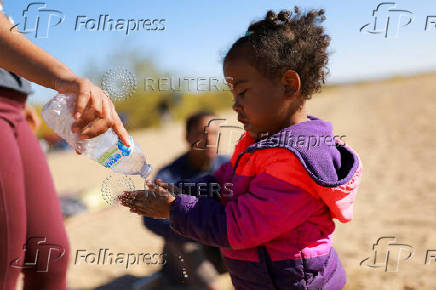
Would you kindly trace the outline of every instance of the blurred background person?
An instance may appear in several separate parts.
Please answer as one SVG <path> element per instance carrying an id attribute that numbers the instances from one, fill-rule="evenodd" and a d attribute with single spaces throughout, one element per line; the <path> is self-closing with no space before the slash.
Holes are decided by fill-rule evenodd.
<path id="1" fill-rule="evenodd" d="M 144 217 L 143 220 L 146 227 L 154 233 L 164 238 L 164 249 L 166 262 L 160 271 L 153 275 L 151 279 L 145 279 L 139 282 L 143 289 L 148 289 L 153 285 L 158 285 L 163 289 L 214 289 L 213 283 L 218 275 L 227 271 L 224 265 L 218 248 L 204 245 L 175 233 L 170 227 L 168 219 L 156 219 Z M 219 128 L 214 120 L 215 113 L 211 111 L 198 111 L 189 116 L 186 121 L 186 132 L 185 136 L 189 149 L 165 167 L 159 170 L 154 179 L 158 178 L 169 184 L 174 184 L 181 179 L 195 179 L 214 172 L 224 163 L 230 160 L 230 156 L 217 154 L 217 145 Z M 186 275 L 182 272 L 186 268 Z"/>

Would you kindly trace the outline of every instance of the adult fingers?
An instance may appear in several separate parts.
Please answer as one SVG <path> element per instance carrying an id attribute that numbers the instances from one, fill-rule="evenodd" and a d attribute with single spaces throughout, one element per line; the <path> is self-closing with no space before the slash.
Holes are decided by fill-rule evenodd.
<path id="1" fill-rule="evenodd" d="M 129 137 L 128 133 L 120 119 L 111 101 L 111 113 L 113 122 L 111 126 L 114 132 L 119 138 L 123 144 L 130 147 L 133 144 L 130 144 Z"/>
<path id="2" fill-rule="evenodd" d="M 88 104 L 91 98 L 91 90 L 87 80 L 80 79 L 78 82 L 79 91 L 77 96 L 76 105 L 74 116 L 74 117 L 77 121 L 81 116 Z"/>
<path id="3" fill-rule="evenodd" d="M 71 128 L 73 133 L 76 133 L 82 130 L 87 126 L 93 121 L 96 119 L 96 114 L 93 108 L 87 108 L 83 113 L 80 119 L 79 119 L 72 124 L 72 128 Z"/>
<path id="4" fill-rule="evenodd" d="M 106 95 L 102 102 L 102 118 L 108 120 L 108 124 L 112 127 L 114 122 L 113 117 L 111 112 L 113 104 L 112 104 L 110 99 L 105 91 L 104 90 L 105 95 Z"/>
<path id="5" fill-rule="evenodd" d="M 97 117 L 102 118 L 103 116 L 103 102 L 106 97 L 101 89 L 94 87 L 95 88 L 91 90 L 90 95 L 90 105 L 94 110 L 96 113 Z"/>
<path id="6" fill-rule="evenodd" d="M 86 139 L 93 138 L 97 136 L 106 132 L 108 128 L 106 121 L 107 120 L 102 119 L 98 119 L 98 120 L 93 122 L 91 126 L 85 129 L 81 132 L 80 138 L 82 139 Z"/>

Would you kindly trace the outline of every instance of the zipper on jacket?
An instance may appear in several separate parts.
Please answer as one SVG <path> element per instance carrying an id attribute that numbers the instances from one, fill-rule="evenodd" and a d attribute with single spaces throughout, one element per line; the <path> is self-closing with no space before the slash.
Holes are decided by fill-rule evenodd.
<path id="1" fill-rule="evenodd" d="M 302 257 L 303 276 L 304 281 L 305 279 L 305 284 L 307 285 L 303 286 L 306 288 L 304 289 L 308 289 L 309 285 L 307 284 L 309 284 L 307 275 L 306 270 L 307 269 L 305 259 L 306 259 L 302 250 L 300 250 L 300 253 Z"/>
<path id="2" fill-rule="evenodd" d="M 245 150 L 239 154 L 235 163 L 235 165 L 233 169 L 232 178 L 233 178 L 236 171 L 237 166 L 239 161 L 243 154 L 247 153 L 248 151 L 248 149 Z"/>

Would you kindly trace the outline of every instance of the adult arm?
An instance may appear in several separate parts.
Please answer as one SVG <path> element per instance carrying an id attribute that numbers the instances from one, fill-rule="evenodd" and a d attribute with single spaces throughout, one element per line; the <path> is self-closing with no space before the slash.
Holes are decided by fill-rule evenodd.
<path id="1" fill-rule="evenodd" d="M 19 32 L 15 29 L 11 29 L 12 25 L 4 15 L 0 12 L 0 67 L 6 70 L 10 71 L 42 86 L 56 90 L 61 93 L 73 93 L 77 95 L 77 103 L 74 115 L 78 122 L 74 124 L 78 131 L 86 127 L 89 123 L 95 121 L 91 127 L 82 131 L 82 138 L 91 138 L 103 133 L 110 127 L 120 138 L 124 144 L 129 144 L 128 135 L 112 103 L 102 90 L 85 78 L 79 78 L 65 65 L 41 48 L 34 44 Z"/>

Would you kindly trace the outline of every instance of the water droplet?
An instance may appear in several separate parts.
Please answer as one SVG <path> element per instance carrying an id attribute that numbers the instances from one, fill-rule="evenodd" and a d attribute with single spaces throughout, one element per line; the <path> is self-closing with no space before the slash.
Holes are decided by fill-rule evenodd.
<path id="1" fill-rule="evenodd" d="M 108 205 L 113 205 L 117 203 L 117 197 L 125 191 L 135 191 L 134 181 L 129 177 L 124 175 L 120 176 L 113 176 L 111 175 L 104 180 L 102 184 L 101 191 L 102 197 Z"/>

